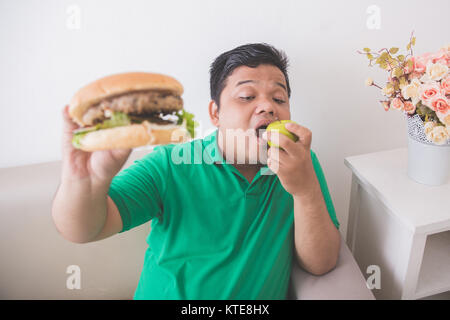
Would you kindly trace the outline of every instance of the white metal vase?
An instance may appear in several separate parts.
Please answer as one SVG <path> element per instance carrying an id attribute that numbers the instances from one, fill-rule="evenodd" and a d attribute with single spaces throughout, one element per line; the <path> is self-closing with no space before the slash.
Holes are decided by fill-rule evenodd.
<path id="1" fill-rule="evenodd" d="M 414 116 L 410 116 L 406 115 L 407 119 L 408 139 L 408 176 L 413 180 L 419 183 L 431 186 L 439 186 L 450 182 L 450 141 L 442 145 L 435 144 L 428 140 L 424 132 L 424 124 L 419 115 L 415 114 Z"/>

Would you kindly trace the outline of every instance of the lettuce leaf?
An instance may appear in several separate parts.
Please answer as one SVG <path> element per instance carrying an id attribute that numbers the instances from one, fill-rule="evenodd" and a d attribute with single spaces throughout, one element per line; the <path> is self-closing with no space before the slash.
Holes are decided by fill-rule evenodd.
<path id="1" fill-rule="evenodd" d="M 128 125 L 132 122 L 131 121 L 127 114 L 126 114 L 122 112 L 113 112 L 111 118 L 106 120 L 101 123 L 96 126 L 98 126 L 97 130 L 102 129 L 106 129 L 120 126 L 124 126 Z"/>
<path id="2" fill-rule="evenodd" d="M 111 118 L 104 121 L 94 126 L 79 129 L 75 131 L 72 139 L 72 143 L 75 148 L 80 148 L 82 138 L 88 133 L 99 130 L 104 129 L 112 128 L 120 126 L 125 126 L 131 124 L 131 120 L 128 115 L 122 112 L 113 112 Z M 192 140 L 195 136 L 195 128 L 199 125 L 197 121 L 193 120 L 194 114 L 188 112 L 183 109 L 175 113 L 178 117 L 177 125 L 181 125 L 186 118 L 186 128 L 191 136 Z"/>
<path id="3" fill-rule="evenodd" d="M 85 135 L 87 132 L 83 133 L 78 133 L 73 135 L 72 140 L 72 144 L 75 148 L 80 149 L 81 147 L 81 140 Z"/>
<path id="4" fill-rule="evenodd" d="M 186 119 L 186 128 L 190 135 L 193 140 L 195 137 L 195 129 L 199 124 L 197 121 L 193 120 L 194 116 L 194 114 L 188 112 L 183 109 L 177 112 L 178 120 L 177 124 L 180 125 L 182 124 L 184 119 Z"/>
<path id="5" fill-rule="evenodd" d="M 72 139 L 72 143 L 75 148 L 80 148 L 82 139 L 87 133 L 103 129 L 106 129 L 121 126 L 129 125 L 131 122 L 127 114 L 120 112 L 113 112 L 111 118 L 104 121 L 91 127 L 85 128 L 80 129 L 75 131 Z"/>

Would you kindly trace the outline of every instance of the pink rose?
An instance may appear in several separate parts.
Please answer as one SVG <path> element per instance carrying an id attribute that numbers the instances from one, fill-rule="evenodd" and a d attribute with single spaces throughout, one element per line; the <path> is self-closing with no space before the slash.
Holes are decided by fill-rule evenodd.
<path id="1" fill-rule="evenodd" d="M 415 113 L 416 107 L 411 101 L 405 101 L 404 104 L 404 111 L 411 115 Z"/>
<path id="2" fill-rule="evenodd" d="M 425 60 L 420 59 L 416 59 L 414 63 L 414 68 L 415 72 L 422 73 L 424 73 L 426 70 L 426 64 Z"/>
<path id="3" fill-rule="evenodd" d="M 446 65 L 450 67 L 450 51 L 448 47 L 443 47 L 445 48 L 442 48 L 434 54 L 433 59 L 433 63 L 437 63 L 438 62 L 444 65 Z"/>
<path id="4" fill-rule="evenodd" d="M 445 97 L 438 95 L 439 96 L 435 96 L 430 102 L 430 106 L 433 111 L 442 113 L 446 113 L 449 108 L 448 102 L 447 101 Z"/>
<path id="5" fill-rule="evenodd" d="M 393 109 L 402 110 L 403 110 L 404 106 L 404 104 L 400 98 L 394 98 L 391 102 L 391 104 L 390 104 Z"/>
<path id="6" fill-rule="evenodd" d="M 413 79 L 420 79 L 423 75 L 423 73 L 420 73 L 415 71 L 411 73 L 410 73 L 408 77 L 408 79 L 412 80 Z"/>
<path id="7" fill-rule="evenodd" d="M 446 64 L 448 67 L 448 60 L 444 58 L 440 58 L 442 59 L 436 59 L 432 60 L 436 62 L 434 63 L 439 63 L 445 66 Z"/>
<path id="8" fill-rule="evenodd" d="M 428 82 L 421 85 L 419 89 L 419 97 L 425 105 L 431 107 L 430 102 L 431 104 L 431 99 L 432 99 L 440 94 L 440 86 L 436 83 L 438 82 L 431 81 L 433 82 Z"/>
<path id="9" fill-rule="evenodd" d="M 441 63 L 445 65 L 446 63 L 446 59 L 447 51 L 443 49 L 440 49 L 440 50 L 433 54 L 432 53 L 431 59 L 432 57 L 432 62 L 435 63 L 439 61 L 441 61 Z"/>
<path id="10" fill-rule="evenodd" d="M 425 53 L 419 56 L 418 59 L 420 59 L 424 61 L 425 61 L 425 65 L 429 61 L 433 59 L 435 55 L 435 53 L 434 53 L 429 52 Z"/>
<path id="11" fill-rule="evenodd" d="M 414 58 L 414 71 L 420 73 L 424 73 L 426 70 L 426 66 L 428 62 L 429 61 L 433 59 L 432 53 L 425 53 L 421 55 Z"/>
<path id="12" fill-rule="evenodd" d="M 444 95 L 449 95 L 450 93 L 450 77 L 448 74 L 447 77 L 441 80 L 441 94 Z"/>

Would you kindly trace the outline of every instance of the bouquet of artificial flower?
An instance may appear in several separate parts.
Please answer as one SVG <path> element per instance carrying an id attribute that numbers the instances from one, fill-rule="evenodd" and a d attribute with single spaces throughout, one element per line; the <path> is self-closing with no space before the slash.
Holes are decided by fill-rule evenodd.
<path id="1" fill-rule="evenodd" d="M 366 86 L 374 86 L 380 89 L 386 98 L 380 102 L 387 112 L 390 108 L 404 112 L 409 118 L 417 114 L 424 123 L 424 132 L 428 140 L 439 145 L 450 143 L 450 77 L 449 73 L 450 61 L 450 44 L 434 53 L 427 53 L 414 57 L 412 48 L 415 44 L 415 38 L 412 33 L 410 40 L 406 47 L 408 52 L 406 55 L 398 54 L 399 48 L 394 47 L 389 49 L 384 48 L 374 53 L 369 47 L 357 52 L 366 55 L 370 61 L 369 66 L 376 64 L 381 68 L 389 72 L 389 76 L 385 86 L 378 86 L 370 77 L 366 81 Z"/>

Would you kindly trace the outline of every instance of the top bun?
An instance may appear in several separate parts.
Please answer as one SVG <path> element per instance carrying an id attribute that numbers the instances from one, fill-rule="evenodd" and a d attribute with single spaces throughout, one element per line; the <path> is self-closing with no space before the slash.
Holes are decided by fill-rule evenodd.
<path id="1" fill-rule="evenodd" d="M 174 78 L 166 75 L 154 73 L 140 72 L 131 72 L 127 73 L 123 73 L 106 76 L 86 85 L 76 92 L 69 104 L 69 114 L 79 125 L 83 125 L 82 117 L 88 108 L 106 98 L 134 91 L 149 90 L 153 90 L 170 91 L 173 95 L 181 96 L 183 92 L 183 86 Z"/>

